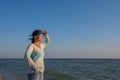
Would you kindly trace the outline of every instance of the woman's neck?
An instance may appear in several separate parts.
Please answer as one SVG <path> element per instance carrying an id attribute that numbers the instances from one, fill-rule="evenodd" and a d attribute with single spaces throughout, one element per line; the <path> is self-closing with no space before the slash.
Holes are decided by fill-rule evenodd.
<path id="1" fill-rule="evenodd" d="M 34 44 L 40 44 L 40 42 L 34 42 Z"/>
<path id="2" fill-rule="evenodd" d="M 40 42 L 34 42 L 33 44 L 36 46 L 41 49 Z"/>

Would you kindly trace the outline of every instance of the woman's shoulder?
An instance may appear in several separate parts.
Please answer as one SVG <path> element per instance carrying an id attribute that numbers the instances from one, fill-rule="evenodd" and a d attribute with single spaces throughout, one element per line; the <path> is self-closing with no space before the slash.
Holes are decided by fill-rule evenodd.
<path id="1" fill-rule="evenodd" d="M 33 43 L 29 43 L 28 46 L 29 47 L 33 47 Z"/>

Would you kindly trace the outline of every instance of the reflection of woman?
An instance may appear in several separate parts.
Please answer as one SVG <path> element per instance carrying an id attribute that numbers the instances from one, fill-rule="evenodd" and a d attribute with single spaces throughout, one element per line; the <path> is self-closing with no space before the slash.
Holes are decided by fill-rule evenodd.
<path id="1" fill-rule="evenodd" d="M 34 72 L 33 73 L 32 75 L 28 75 L 28 80 L 43 80 L 44 66 L 44 48 L 49 45 L 50 41 L 50 39 L 49 38 L 46 30 L 36 30 L 34 31 L 33 31 L 32 35 L 31 44 L 29 44 L 27 49 L 25 53 L 25 59 L 26 59 L 29 66 L 30 66 L 30 70 Z M 45 42 L 42 42 L 43 36 L 45 38 Z"/>

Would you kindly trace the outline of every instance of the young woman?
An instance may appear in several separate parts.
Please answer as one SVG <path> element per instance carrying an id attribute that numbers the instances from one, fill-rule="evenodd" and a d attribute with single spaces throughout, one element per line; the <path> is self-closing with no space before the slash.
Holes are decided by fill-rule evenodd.
<path id="1" fill-rule="evenodd" d="M 43 80 L 44 66 L 44 48 L 48 46 L 50 42 L 50 40 L 46 30 L 34 30 L 31 36 L 32 36 L 31 42 L 28 46 L 25 53 L 25 58 L 27 62 L 30 67 L 30 71 L 34 72 L 33 73 L 31 76 L 29 73 L 28 78 L 28 80 Z M 42 39 L 45 38 L 45 42 L 42 42 Z"/>

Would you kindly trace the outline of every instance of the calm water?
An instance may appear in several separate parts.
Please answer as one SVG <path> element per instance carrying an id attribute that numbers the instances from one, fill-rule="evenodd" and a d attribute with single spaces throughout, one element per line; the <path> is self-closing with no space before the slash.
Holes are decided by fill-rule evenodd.
<path id="1" fill-rule="evenodd" d="M 120 59 L 45 59 L 45 70 L 44 79 L 47 80 L 120 80 Z M 27 75 L 28 67 L 23 59 L 0 59 L 0 80 L 27 80 L 26 75 Z"/>

